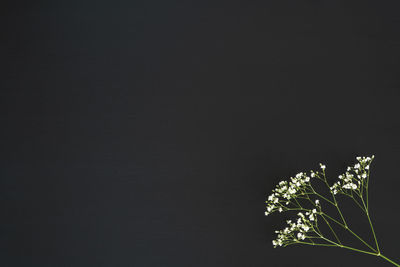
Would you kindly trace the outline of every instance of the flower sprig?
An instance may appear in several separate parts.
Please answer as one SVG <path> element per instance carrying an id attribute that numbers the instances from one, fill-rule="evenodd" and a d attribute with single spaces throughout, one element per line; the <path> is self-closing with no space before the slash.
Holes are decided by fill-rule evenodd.
<path id="1" fill-rule="evenodd" d="M 370 174 L 370 166 L 375 156 L 369 157 L 356 157 L 357 163 L 351 166 L 347 167 L 346 172 L 338 176 L 338 180 L 331 185 L 329 184 L 325 173 L 326 165 L 320 163 L 320 171 L 301 172 L 292 177 L 288 180 L 283 180 L 272 190 L 272 194 L 267 197 L 265 216 L 278 212 L 297 211 L 297 218 L 293 220 L 287 220 L 287 225 L 284 229 L 276 231 L 277 237 L 272 243 L 274 247 L 284 247 L 295 244 L 302 244 L 320 246 L 339 247 L 367 254 L 378 256 L 395 265 L 400 267 L 400 265 L 392 260 L 381 254 L 378 242 L 370 216 L 369 209 L 368 191 Z M 368 220 L 375 243 L 375 247 L 369 244 L 352 230 L 349 227 L 340 209 L 339 204 L 336 198 L 339 194 L 351 198 L 364 213 Z M 342 243 L 333 226 L 334 225 L 341 227 L 356 238 L 368 248 L 366 249 L 360 249 L 349 246 Z M 325 196 L 317 191 L 313 186 L 314 181 L 318 180 L 325 185 L 329 190 L 330 196 Z M 335 220 L 334 216 L 329 215 L 323 210 L 322 201 L 327 205 L 334 206 L 340 218 Z M 322 224 L 326 225 L 334 237 L 334 239 L 327 236 L 321 229 Z"/>

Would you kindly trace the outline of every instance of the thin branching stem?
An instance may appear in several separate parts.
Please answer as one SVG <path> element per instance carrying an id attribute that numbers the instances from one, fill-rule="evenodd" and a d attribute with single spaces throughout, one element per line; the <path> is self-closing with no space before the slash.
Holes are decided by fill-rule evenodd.
<path id="1" fill-rule="evenodd" d="M 394 265 L 400 267 L 400 265 L 392 260 L 381 254 L 380 248 L 378 242 L 369 211 L 369 183 L 370 175 L 369 166 L 374 156 L 370 157 L 357 157 L 358 163 L 353 166 L 348 167 L 346 174 L 338 176 L 340 180 L 336 182 L 330 188 L 325 172 L 326 165 L 320 164 L 322 172 L 315 172 L 311 171 L 311 177 L 315 177 L 320 180 L 328 187 L 331 197 L 326 197 L 315 190 L 311 183 L 311 178 L 304 172 L 299 173 L 289 181 L 281 181 L 272 195 L 268 197 L 268 204 L 266 215 L 276 211 L 299 211 L 297 221 L 287 220 L 289 226 L 282 230 L 278 231 L 278 238 L 272 242 L 274 247 L 281 246 L 285 247 L 294 244 L 302 244 L 315 246 L 336 247 L 342 248 L 365 254 L 377 256 Z M 339 206 L 336 194 L 342 194 L 351 198 L 362 211 L 366 214 L 375 242 L 375 247 L 370 245 L 350 228 Z M 343 243 L 336 232 L 337 226 L 339 226 L 355 237 L 369 249 L 362 249 L 356 248 Z M 341 219 L 336 219 L 322 211 L 322 206 L 319 201 L 322 200 L 335 207 Z M 332 233 L 329 238 L 324 235 L 319 227 L 321 217 Z M 312 207 L 307 209 L 308 204 L 301 199 L 303 199 L 310 203 Z M 318 199 L 311 198 L 312 195 Z"/>
<path id="2" fill-rule="evenodd" d="M 374 229 L 369 213 L 369 212 L 364 201 L 362 197 L 361 198 L 362 202 L 364 207 L 365 207 L 366 213 L 370 226 L 371 230 L 373 234 L 374 239 L 377 251 L 380 252 L 380 250 L 377 239 Z"/>
<path id="3" fill-rule="evenodd" d="M 335 195 L 330 189 L 330 192 L 334 201 L 334 205 L 336 208 L 345 226 L 347 227 L 347 223 L 338 205 L 338 203 L 336 199 Z M 324 181 L 326 185 L 328 188 L 329 190 L 330 188 L 330 187 L 327 181 L 326 175 L 325 174 L 325 170 L 323 170 L 323 175 Z"/>
<path id="4" fill-rule="evenodd" d="M 340 243 L 338 244 L 342 244 L 339 238 L 336 233 L 331 226 L 328 220 L 323 216 L 322 217 L 328 226 L 338 242 Z"/>
<path id="5" fill-rule="evenodd" d="M 359 236 L 355 233 L 348 227 L 339 222 L 328 215 L 322 212 L 321 213 L 322 217 L 326 217 L 328 218 L 334 222 L 348 231 L 354 236 L 358 239 L 369 248 L 374 251 L 376 251 L 375 249 Z"/>

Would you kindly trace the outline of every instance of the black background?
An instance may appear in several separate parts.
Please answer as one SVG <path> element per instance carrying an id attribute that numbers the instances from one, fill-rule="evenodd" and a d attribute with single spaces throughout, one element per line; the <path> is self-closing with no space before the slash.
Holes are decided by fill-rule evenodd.
<path id="1" fill-rule="evenodd" d="M 0 189 L 1 205 L 0 266 L 136 266 L 140 267 L 223 266 L 391 266 L 381 259 L 340 249 L 298 246 L 273 249 L 271 241 L 275 236 L 274 230 L 284 227 L 283 216 L 264 217 L 264 202 L 277 182 L 298 172 L 318 168 L 318 162 L 326 162 L 328 174 L 335 178 L 358 155 L 375 155 L 371 179 L 371 212 L 383 253 L 399 261 L 399 161 L 400 17 L 398 1 L 160 1 L 38 1 L 3 3 L 1 9 L 1 148 Z M 352 227 L 361 229 L 364 218 L 347 214 L 352 220 Z M 360 233 L 369 239 L 368 230 Z"/>

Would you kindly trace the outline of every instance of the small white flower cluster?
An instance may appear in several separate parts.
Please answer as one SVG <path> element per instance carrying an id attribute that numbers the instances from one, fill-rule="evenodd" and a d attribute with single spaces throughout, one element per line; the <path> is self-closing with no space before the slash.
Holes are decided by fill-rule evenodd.
<path id="1" fill-rule="evenodd" d="M 298 213 L 298 218 L 296 222 L 293 222 L 290 220 L 287 221 L 288 226 L 282 230 L 276 231 L 274 232 L 278 234 L 277 239 L 272 241 L 274 247 L 287 245 L 291 243 L 303 240 L 307 238 L 307 232 L 312 231 L 317 220 L 317 209 L 312 210 L 308 211 L 304 214 L 301 212 Z"/>
<path id="2" fill-rule="evenodd" d="M 309 233 L 314 233 L 320 236 L 317 221 L 318 215 L 324 216 L 319 199 L 315 199 L 316 196 L 320 196 L 325 200 L 333 205 L 333 202 L 317 193 L 311 184 L 311 179 L 316 179 L 320 180 L 326 184 L 334 195 L 340 193 L 347 194 L 347 190 L 357 190 L 356 194 L 363 194 L 363 189 L 367 186 L 369 178 L 369 169 L 374 156 L 369 157 L 357 157 L 357 163 L 353 166 L 348 167 L 344 174 L 339 175 L 339 180 L 330 187 L 328 183 L 325 174 L 326 165 L 320 163 L 321 172 L 315 171 L 311 171 L 309 175 L 303 172 L 298 173 L 295 177 L 291 177 L 289 181 L 281 181 L 272 192 L 267 201 L 267 209 L 264 215 L 268 215 L 276 211 L 283 212 L 281 211 L 299 210 L 304 212 L 299 212 L 297 220 L 293 222 L 290 220 L 287 221 L 288 226 L 281 230 L 274 232 L 278 234 L 276 239 L 272 241 L 274 247 L 292 245 L 290 244 L 301 243 L 314 244 L 311 238 L 317 238 Z M 311 209 L 303 207 L 301 200 L 309 200 L 313 206 Z M 333 197 L 336 206 L 338 208 L 335 197 Z M 311 194 L 315 197 L 310 198 Z"/>
<path id="3" fill-rule="evenodd" d="M 295 177 L 291 177 L 289 182 L 287 181 L 281 181 L 272 192 L 274 192 L 268 197 L 267 204 L 267 210 L 264 214 L 267 216 L 275 211 L 283 212 L 283 204 L 289 205 L 291 199 L 295 198 L 300 190 L 301 192 L 305 187 L 309 186 L 310 178 L 306 173 L 300 172 Z"/>
<path id="4" fill-rule="evenodd" d="M 333 184 L 330 188 L 333 194 L 344 193 L 343 189 L 351 190 L 355 190 L 359 189 L 364 183 L 362 181 L 368 177 L 368 173 L 371 163 L 374 158 L 373 154 L 371 157 L 358 157 L 356 158 L 358 162 L 353 166 L 349 166 L 344 174 L 339 175 L 339 181 Z"/>

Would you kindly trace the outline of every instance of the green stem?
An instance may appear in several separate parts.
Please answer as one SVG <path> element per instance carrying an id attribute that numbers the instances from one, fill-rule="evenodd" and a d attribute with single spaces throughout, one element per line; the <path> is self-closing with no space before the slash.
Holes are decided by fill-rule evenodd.
<path id="1" fill-rule="evenodd" d="M 369 213 L 367 210 L 367 217 L 372 231 L 374 238 L 377 250 L 379 252 L 380 250 L 377 239 L 374 229 L 372 222 L 369 215 Z"/>
<path id="2" fill-rule="evenodd" d="M 385 256 L 381 254 L 379 254 L 380 257 L 391 263 L 396 266 L 400 267 L 400 264 L 397 263 L 393 261 Z"/>
<path id="3" fill-rule="evenodd" d="M 341 242 L 337 235 L 333 229 L 330 224 L 325 217 L 322 216 L 322 217 L 328 226 L 338 242 L 341 244 Z M 306 194 L 307 198 L 313 206 L 317 207 L 317 205 L 312 201 L 308 195 L 307 196 Z M 311 185 L 310 185 L 313 191 L 317 194 L 314 189 L 313 189 Z"/>
<path id="4" fill-rule="evenodd" d="M 329 203 L 333 205 L 335 205 L 332 201 L 323 196 L 317 192 L 316 191 L 313 187 L 310 181 L 309 183 L 308 183 L 313 193 L 323 199 Z M 329 189 L 329 184 L 328 187 Z M 308 194 L 307 192 L 306 194 Z"/>
<path id="5" fill-rule="evenodd" d="M 331 226 L 328 220 L 323 216 L 322 217 L 328 226 L 338 242 L 340 243 L 338 244 L 342 244 L 340 240 L 335 232 Z"/>
<path id="6" fill-rule="evenodd" d="M 338 205 L 335 196 L 334 198 L 334 202 L 335 200 L 336 207 L 345 226 L 347 227 L 347 223 L 344 218 L 344 216 L 343 216 L 341 211 Z"/>
<path id="7" fill-rule="evenodd" d="M 335 196 L 331 190 L 331 194 L 332 196 L 334 201 L 334 205 L 338 211 L 342 220 L 344 224 L 339 223 L 338 221 L 327 215 L 323 213 L 322 214 L 322 215 L 327 217 L 335 222 L 347 230 L 352 234 L 364 244 L 369 248 L 373 250 L 373 251 L 377 251 L 372 247 L 360 237 L 356 234 L 348 227 L 347 222 L 346 222 L 340 209 Z M 379 249 L 374 230 L 373 229 L 372 224 L 369 217 L 367 208 L 365 208 L 368 218 L 370 222 L 371 228 L 373 232 L 374 237 L 378 252 L 379 252 Z M 325 175 L 325 172 L 323 172 L 323 175 L 324 181 L 327 187 L 330 188 Z M 363 201 L 364 208 L 365 206 L 365 204 L 361 196 L 361 200 Z"/>
<path id="8" fill-rule="evenodd" d="M 377 253 L 373 253 L 373 252 L 366 251 L 351 247 L 339 244 L 333 241 L 322 236 L 321 237 L 321 238 L 330 243 L 334 244 L 339 247 L 341 248 L 345 248 L 351 250 L 363 253 L 373 255 L 378 255 Z"/>
<path id="9" fill-rule="evenodd" d="M 378 254 L 371 252 L 362 250 L 346 246 L 342 246 L 342 248 L 344 248 L 355 251 L 371 255 L 375 255 L 375 256 Z"/>
<path id="10" fill-rule="evenodd" d="M 335 203 L 325 197 L 318 193 L 312 188 L 313 192 L 314 193 L 305 193 L 306 195 L 310 194 L 314 194 L 323 199 L 332 205 L 336 206 L 335 205 Z"/>
<path id="11" fill-rule="evenodd" d="M 284 210 L 293 211 L 305 211 L 308 209 L 300 208 L 287 208 Z"/>
<path id="12" fill-rule="evenodd" d="M 372 222 L 370 218 L 368 208 L 367 208 L 365 203 L 362 197 L 361 196 L 361 201 L 362 201 L 364 208 L 365 206 L 366 213 L 370 226 L 371 230 L 373 234 L 374 239 L 376 246 L 377 251 L 380 252 L 380 250 L 377 239 L 374 229 Z"/>
<path id="13" fill-rule="evenodd" d="M 346 194 L 348 196 L 354 200 L 354 201 L 363 212 L 366 213 L 365 209 L 364 208 L 354 197 L 355 196 L 353 196 Z"/>
<path id="14" fill-rule="evenodd" d="M 337 224 L 346 229 L 346 226 L 335 219 L 331 217 L 325 213 L 324 212 L 320 212 L 321 215 L 324 216 L 325 216 Z"/>
<path id="15" fill-rule="evenodd" d="M 345 226 L 347 227 L 347 222 L 345 220 L 339 207 L 336 199 L 335 196 L 331 190 L 330 191 L 330 192 L 334 201 L 334 205 L 339 213 L 342 220 Z M 328 183 L 325 175 L 325 171 L 323 171 L 324 183 L 325 181 L 325 183 L 329 190 L 330 188 L 330 187 Z"/>
<path id="16" fill-rule="evenodd" d="M 336 247 L 336 245 L 330 244 L 314 243 L 300 241 L 296 241 L 296 243 L 309 245 L 318 246 L 323 246 L 332 247 Z"/>
<path id="17" fill-rule="evenodd" d="M 297 200 L 295 197 L 294 199 L 299 208 L 303 208 Z"/>
<path id="18" fill-rule="evenodd" d="M 376 249 L 375 249 L 360 237 L 355 233 L 348 227 L 339 222 L 328 215 L 324 214 L 326 213 L 321 213 L 321 214 L 324 218 L 325 216 L 336 223 L 342 227 L 347 230 L 358 239 L 369 248 L 374 251 L 377 252 Z"/>
<path id="19" fill-rule="evenodd" d="M 389 262 L 394 265 L 398 267 L 400 267 L 400 264 L 397 263 L 383 255 L 379 253 L 375 253 L 367 251 L 362 250 L 355 248 L 339 244 L 331 240 L 320 235 L 320 238 L 323 239 L 329 243 L 331 244 L 315 243 L 313 243 L 300 241 L 296 241 L 290 244 L 297 244 L 295 243 L 302 244 L 315 246 L 334 247 L 344 248 L 346 249 L 362 253 L 375 256 L 378 256 Z"/>
<path id="20" fill-rule="evenodd" d="M 358 239 L 363 243 L 369 248 L 374 251 L 376 252 L 378 251 L 366 242 L 360 237 L 356 234 L 349 228 L 346 229 L 351 233 Z"/>

